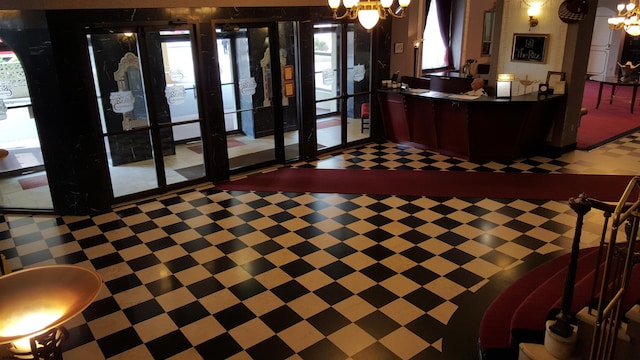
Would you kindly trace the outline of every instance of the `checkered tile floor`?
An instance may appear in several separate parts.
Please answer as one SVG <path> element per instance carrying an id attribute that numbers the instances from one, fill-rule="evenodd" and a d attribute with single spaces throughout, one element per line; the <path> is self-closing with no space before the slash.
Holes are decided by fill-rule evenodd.
<path id="1" fill-rule="evenodd" d="M 565 202 L 469 198 L 439 198 L 267 192 L 223 191 L 210 185 L 122 207 L 95 217 L 71 217 L 0 215 L 0 250 L 13 270 L 45 264 L 70 263 L 97 270 L 105 283 L 97 300 L 81 314 L 65 325 L 71 336 L 64 344 L 64 359 L 348 359 L 451 359 L 454 353 L 474 356 L 477 324 L 459 318 L 458 313 L 482 312 L 480 294 L 495 275 L 536 265 L 569 249 L 576 217 Z M 374 144 L 293 166 L 482 171 L 637 173 L 640 147 L 636 134 L 590 152 L 572 152 L 558 159 L 525 159 L 513 164 L 476 164 L 394 144 Z M 589 216 L 582 246 L 596 245 L 598 235 L 588 233 L 597 220 Z"/>

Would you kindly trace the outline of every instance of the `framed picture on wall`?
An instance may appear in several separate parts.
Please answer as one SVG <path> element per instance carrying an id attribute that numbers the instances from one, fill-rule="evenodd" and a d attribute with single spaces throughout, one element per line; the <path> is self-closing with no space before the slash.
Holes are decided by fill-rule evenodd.
<path id="1" fill-rule="evenodd" d="M 293 70 L 293 65 L 285 65 L 283 68 L 283 76 L 285 81 L 289 80 L 293 80 L 294 74 Z"/>
<path id="2" fill-rule="evenodd" d="M 554 89 L 555 89 L 559 86 L 557 84 L 563 81 L 565 76 L 564 72 L 562 72 L 548 71 L 546 82 L 549 86 L 549 88 Z"/>
<path id="3" fill-rule="evenodd" d="M 404 47 L 404 43 L 400 42 L 394 44 L 394 53 L 397 54 L 403 53 Z"/>
<path id="4" fill-rule="evenodd" d="M 287 81 L 284 83 L 285 95 L 287 97 L 293 97 L 295 94 L 295 90 L 294 83 L 291 81 Z"/>
<path id="5" fill-rule="evenodd" d="M 549 35 L 547 34 L 514 34 L 511 60 L 521 62 L 545 63 L 547 54 Z"/>

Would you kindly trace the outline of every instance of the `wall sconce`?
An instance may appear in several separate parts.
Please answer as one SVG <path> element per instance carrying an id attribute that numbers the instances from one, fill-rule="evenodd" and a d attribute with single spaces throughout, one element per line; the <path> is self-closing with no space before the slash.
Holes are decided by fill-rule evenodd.
<path id="1" fill-rule="evenodd" d="M 61 342 L 69 335 L 62 325 L 83 311 L 97 297 L 102 285 L 102 279 L 93 271 L 79 266 L 69 265 L 51 265 L 22 270 L 0 277 L 0 319 L 0 344 L 11 344 L 10 350 L 15 358 L 24 359 L 45 359 L 62 360 Z"/>
<path id="2" fill-rule="evenodd" d="M 512 92 L 512 83 L 515 78 L 514 74 L 498 74 L 496 85 L 496 98 L 511 98 Z"/>
<path id="3" fill-rule="evenodd" d="M 420 46 L 423 41 L 423 39 L 417 39 L 413 41 L 414 55 L 414 77 L 418 77 L 418 74 L 421 73 L 421 68 L 420 70 L 418 69 L 419 51 Z"/>
<path id="4" fill-rule="evenodd" d="M 527 12 L 528 17 L 529 15 L 529 27 L 532 28 L 538 25 L 538 20 L 537 16 L 539 16 L 541 11 L 541 8 L 539 4 L 533 4 L 528 7 Z"/>
<path id="5" fill-rule="evenodd" d="M 409 5 L 411 0 L 398 0 L 399 9 L 393 10 L 392 7 L 394 0 L 381 0 L 377 1 L 371 0 L 328 0 L 328 4 L 333 11 L 333 18 L 337 20 L 348 18 L 353 20 L 357 18 L 362 26 L 368 30 L 372 29 L 380 19 L 386 19 L 388 14 L 396 18 L 403 18 L 405 15 L 405 10 Z M 346 10 L 343 15 L 338 15 L 337 11 L 342 2 Z"/>

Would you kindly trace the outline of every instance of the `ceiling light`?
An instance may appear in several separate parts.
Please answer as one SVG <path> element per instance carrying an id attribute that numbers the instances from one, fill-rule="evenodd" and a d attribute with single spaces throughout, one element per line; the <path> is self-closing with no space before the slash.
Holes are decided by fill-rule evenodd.
<path id="1" fill-rule="evenodd" d="M 337 20 L 348 18 L 353 20 L 357 18 L 362 26 L 368 30 L 372 29 L 380 19 L 386 19 L 388 15 L 397 18 L 401 18 L 405 17 L 405 9 L 410 5 L 410 0 L 398 0 L 398 11 L 391 10 L 395 0 L 387 0 L 373 1 L 367 0 L 363 1 L 353 0 L 328 0 L 329 5 L 333 11 L 333 18 Z M 341 15 L 338 14 L 338 10 L 341 4 L 341 1 L 346 11 Z"/>

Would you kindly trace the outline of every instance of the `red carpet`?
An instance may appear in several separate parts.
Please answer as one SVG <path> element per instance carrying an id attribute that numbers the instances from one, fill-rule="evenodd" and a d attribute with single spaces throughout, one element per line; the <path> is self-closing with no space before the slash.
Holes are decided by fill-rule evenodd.
<path id="1" fill-rule="evenodd" d="M 604 201 L 618 201 L 632 176 L 604 175 L 498 173 L 480 172 L 417 171 L 405 170 L 392 171 L 386 170 L 346 170 L 291 168 L 285 168 L 266 173 L 258 174 L 234 181 L 220 184 L 215 186 L 225 190 L 241 190 L 356 194 L 408 195 L 437 197 L 477 197 L 523 199 L 544 199 L 565 201 L 582 193 L 590 197 Z M 631 199 L 636 200 L 635 194 Z"/>
<path id="2" fill-rule="evenodd" d="M 317 121 L 317 129 L 322 129 L 330 127 L 339 126 L 341 125 L 341 119 L 339 118 L 332 118 L 327 120 Z"/>
<path id="3" fill-rule="evenodd" d="M 235 139 L 228 139 L 227 142 L 227 147 L 230 148 L 245 145 L 245 143 Z"/>
<path id="4" fill-rule="evenodd" d="M 601 102 L 598 109 L 595 108 L 597 101 L 599 83 L 595 81 L 586 81 L 582 105 L 588 109 L 588 114 L 582 117 L 577 136 L 577 148 L 583 150 L 589 150 L 611 141 L 617 138 L 637 130 L 640 126 L 640 100 L 635 103 L 634 115 L 630 113 L 630 102 L 633 87 L 628 86 L 622 87 L 617 87 L 613 103 L 609 104 L 611 89 L 611 85 L 604 85 Z"/>
<path id="5" fill-rule="evenodd" d="M 23 190 L 26 190 L 48 185 L 48 180 L 46 176 L 47 175 L 36 175 L 38 176 L 34 176 L 26 178 L 19 179 L 18 181 Z"/>
<path id="6" fill-rule="evenodd" d="M 245 143 L 235 139 L 228 139 L 227 142 L 227 147 L 230 148 L 245 145 Z M 188 149 L 197 153 L 198 154 L 202 154 L 203 150 L 202 146 L 201 144 L 197 144 L 192 146 L 187 147 Z"/>

